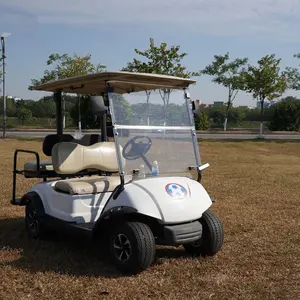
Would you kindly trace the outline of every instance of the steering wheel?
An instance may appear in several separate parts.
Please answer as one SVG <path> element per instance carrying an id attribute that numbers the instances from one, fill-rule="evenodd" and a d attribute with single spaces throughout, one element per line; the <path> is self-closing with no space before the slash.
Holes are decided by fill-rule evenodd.
<path id="1" fill-rule="evenodd" d="M 145 136 L 136 136 L 128 141 L 125 145 L 122 152 L 124 158 L 128 159 L 129 160 L 135 160 L 144 156 L 150 149 L 152 144 L 152 140 L 149 137 Z"/>

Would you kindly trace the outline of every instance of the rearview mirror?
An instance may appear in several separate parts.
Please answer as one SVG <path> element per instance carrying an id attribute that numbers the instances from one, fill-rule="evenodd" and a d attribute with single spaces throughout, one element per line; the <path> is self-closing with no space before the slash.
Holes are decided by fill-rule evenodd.
<path id="1" fill-rule="evenodd" d="M 199 117 L 200 115 L 200 107 L 199 100 L 194 100 L 190 102 L 192 103 L 192 111 L 195 117 Z"/>
<path id="2" fill-rule="evenodd" d="M 98 116 L 102 115 L 106 113 L 107 113 L 108 109 L 109 108 L 105 105 L 104 100 L 102 96 L 90 96 L 91 106 L 92 111 L 93 115 Z"/>

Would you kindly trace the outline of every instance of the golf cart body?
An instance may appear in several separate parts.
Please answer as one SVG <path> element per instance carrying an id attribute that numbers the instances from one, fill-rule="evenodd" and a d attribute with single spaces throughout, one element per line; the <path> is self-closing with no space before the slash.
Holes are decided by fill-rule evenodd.
<path id="1" fill-rule="evenodd" d="M 204 225 L 199 221 L 212 204 L 212 199 L 201 184 L 201 170 L 208 165 L 201 166 L 192 109 L 194 108 L 186 88 L 196 82 L 192 80 L 168 76 L 125 72 L 103 72 L 45 83 L 33 89 L 54 92 L 57 110 L 57 135 L 44 139 L 43 152 L 51 155 L 50 162 L 42 162 L 37 153 L 29 151 L 36 155 L 36 163 L 30 162 L 32 173 L 28 172 L 28 163 L 24 165 L 24 170 L 16 170 L 17 152 L 27 151 L 18 149 L 15 154 L 13 204 L 24 205 L 33 202 L 40 203 L 34 207 L 39 210 L 38 214 L 51 222 L 55 220 L 90 231 L 93 236 L 105 235 L 120 222 L 140 222 L 149 228 L 156 244 L 177 245 L 188 245 L 201 239 Z M 61 92 L 75 93 L 89 95 L 94 114 L 102 117 L 101 137 L 85 143 L 63 134 L 61 107 Z M 16 174 L 22 174 L 27 177 L 45 178 L 42 182 L 35 185 L 20 199 L 16 199 Z M 107 130 L 107 115 L 111 118 L 113 129 L 113 141 L 108 141 Z"/>

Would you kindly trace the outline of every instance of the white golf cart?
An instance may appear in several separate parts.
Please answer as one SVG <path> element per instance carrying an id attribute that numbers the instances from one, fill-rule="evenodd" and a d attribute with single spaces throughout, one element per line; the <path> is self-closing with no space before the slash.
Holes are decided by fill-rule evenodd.
<path id="1" fill-rule="evenodd" d="M 223 242 L 223 231 L 222 224 L 209 208 L 213 201 L 201 184 L 201 171 L 209 165 L 201 165 L 197 140 L 192 113 L 198 112 L 190 98 L 187 89 L 195 80 L 160 75 L 123 72 L 104 72 L 49 82 L 33 88 L 37 90 L 54 92 L 54 98 L 56 102 L 57 134 L 46 137 L 43 144 L 43 152 L 52 158 L 48 161 L 41 161 L 38 153 L 33 151 L 17 149 L 15 153 L 13 195 L 12 204 L 25 206 L 25 219 L 26 229 L 32 238 L 43 238 L 49 228 L 60 223 L 89 231 L 97 241 L 101 241 L 100 246 L 108 248 L 112 263 L 119 269 L 132 273 L 138 273 L 151 266 L 155 259 L 156 244 L 178 246 L 182 245 L 188 253 L 198 256 L 213 256 L 221 249 Z M 63 134 L 62 123 L 61 92 L 89 95 L 94 116 L 102 116 L 101 138 L 87 137 L 85 142 Z M 19 200 L 16 196 L 16 178 L 17 174 L 32 178 L 43 178 L 43 181 L 35 185 Z M 36 161 L 26 162 L 23 170 L 16 170 L 17 158 L 19 152 L 33 153 L 36 157 Z M 108 141 L 106 122 L 107 114 L 111 117 L 113 129 L 111 136 L 114 141 Z"/>

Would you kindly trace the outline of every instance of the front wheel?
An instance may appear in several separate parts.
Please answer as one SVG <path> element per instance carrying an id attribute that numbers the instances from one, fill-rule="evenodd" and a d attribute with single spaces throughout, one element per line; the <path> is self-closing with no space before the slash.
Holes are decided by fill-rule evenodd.
<path id="1" fill-rule="evenodd" d="M 212 256 L 216 254 L 221 248 L 223 244 L 224 239 L 224 235 L 223 228 L 222 224 L 218 217 L 211 211 L 207 209 L 203 214 L 199 221 L 200 221 L 203 227 L 202 237 L 199 240 L 192 243 L 183 245 L 187 253 L 198 256 L 202 255 L 203 256 Z"/>
<path id="2" fill-rule="evenodd" d="M 46 236 L 47 232 L 46 225 L 44 219 L 44 210 L 43 205 L 40 199 L 36 198 L 34 198 L 28 202 L 27 203 L 25 207 L 25 225 L 26 231 L 31 238 L 36 239 L 42 239 Z"/>
<path id="3" fill-rule="evenodd" d="M 148 225 L 138 222 L 123 222 L 116 225 L 109 239 L 110 256 L 113 263 L 119 270 L 136 274 L 143 271 L 152 265 L 154 261 L 156 249 L 155 248 L 155 241 L 151 230 Z"/>

